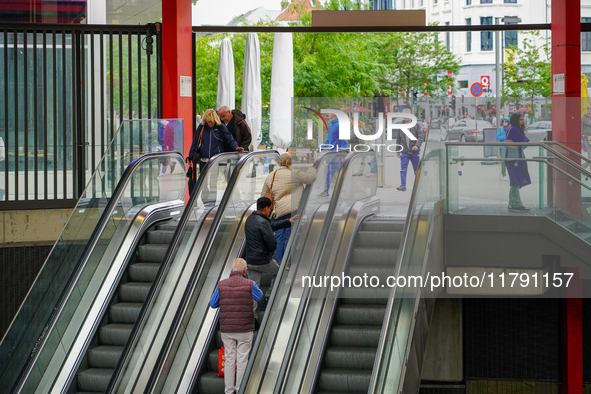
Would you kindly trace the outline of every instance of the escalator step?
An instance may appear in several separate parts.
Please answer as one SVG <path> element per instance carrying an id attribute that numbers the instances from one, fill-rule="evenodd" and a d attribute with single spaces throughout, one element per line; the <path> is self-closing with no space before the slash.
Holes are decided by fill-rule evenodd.
<path id="1" fill-rule="evenodd" d="M 146 299 L 152 285 L 151 283 L 143 282 L 129 282 L 124 284 L 119 287 L 119 297 L 122 302 L 139 302 L 143 303 Z"/>
<path id="2" fill-rule="evenodd" d="M 377 350 L 375 348 L 359 347 L 333 346 L 327 349 L 325 359 L 326 367 L 329 368 L 364 369 L 372 369 L 374 364 Z"/>
<path id="3" fill-rule="evenodd" d="M 152 230 L 147 233 L 147 242 L 150 244 L 164 244 L 169 245 L 174 235 L 174 231 L 166 230 Z"/>
<path id="4" fill-rule="evenodd" d="M 399 248 L 401 241 L 402 233 L 400 232 L 395 233 L 379 231 L 366 231 L 360 230 L 356 236 L 354 245 L 357 247 L 381 247 L 387 245 L 393 248 Z"/>
<path id="5" fill-rule="evenodd" d="M 161 264 L 159 263 L 138 263 L 130 265 L 128 269 L 129 276 L 129 280 L 135 282 L 152 282 L 155 280 L 156 276 Z"/>
<path id="6" fill-rule="evenodd" d="M 124 346 L 98 346 L 88 351 L 88 360 L 90 368 L 115 368 L 120 357 L 123 351 Z"/>
<path id="7" fill-rule="evenodd" d="M 198 383 L 199 390 L 198 392 L 202 394 L 215 394 L 224 393 L 225 388 L 224 381 L 224 377 L 218 377 L 218 371 L 214 372 L 207 372 L 203 374 L 199 380 L 199 385 Z"/>
<path id="8" fill-rule="evenodd" d="M 398 253 L 398 249 L 384 248 L 379 248 L 371 247 L 373 248 L 354 247 L 351 253 L 349 265 L 351 266 L 356 265 L 362 265 L 368 262 L 368 256 L 371 256 L 371 261 L 372 265 L 389 265 L 393 267 L 396 262 L 397 257 Z"/>
<path id="9" fill-rule="evenodd" d="M 388 298 L 342 298 L 342 304 L 372 304 L 378 306 L 378 305 L 382 305 L 386 306 L 388 302 Z"/>
<path id="10" fill-rule="evenodd" d="M 338 368 L 338 369 L 327 368 L 320 373 L 319 384 L 320 389 L 333 392 L 351 393 L 354 392 L 367 392 L 370 384 L 372 369 L 363 370 L 347 369 Z"/>
<path id="11" fill-rule="evenodd" d="M 346 346 L 353 343 L 357 346 L 378 347 L 382 326 L 357 326 L 335 325 L 331 333 L 331 344 L 334 346 Z"/>
<path id="12" fill-rule="evenodd" d="M 364 221 L 360 227 L 360 231 L 373 231 L 386 232 L 393 233 L 398 232 L 402 233 L 404 229 L 405 221 L 397 221 L 389 219 L 384 219 L 372 218 L 372 219 Z"/>
<path id="13" fill-rule="evenodd" d="M 112 305 L 109 309 L 109 317 L 113 323 L 124 323 L 133 324 L 137 319 L 140 313 L 143 303 L 119 303 L 118 304 Z"/>
<path id="14" fill-rule="evenodd" d="M 163 260 L 168 247 L 168 245 L 158 244 L 145 244 L 138 247 L 139 256 L 138 257 L 138 261 L 144 263 L 161 263 Z"/>
<path id="15" fill-rule="evenodd" d="M 125 346 L 133 328 L 133 324 L 110 324 L 100 327 L 99 332 L 99 342 L 104 345 Z"/>
<path id="16" fill-rule="evenodd" d="M 113 374 L 113 369 L 104 369 L 95 368 L 91 369 L 87 369 L 77 374 L 78 389 L 82 391 L 91 392 L 105 392 L 108 386 L 108 384 Z"/>
<path id="17" fill-rule="evenodd" d="M 207 370 L 210 371 L 218 371 L 218 362 L 219 348 L 216 348 L 209 353 L 208 358 Z"/>
<path id="18" fill-rule="evenodd" d="M 341 304 L 337 310 L 337 318 L 336 323 L 346 325 L 371 325 L 382 326 L 386 307 L 384 306 L 366 305 L 346 304 Z"/>
<path id="19" fill-rule="evenodd" d="M 379 278 L 380 284 L 387 284 L 387 280 L 388 276 L 394 275 L 395 271 L 394 265 L 378 265 L 371 263 L 364 264 L 350 265 L 345 274 L 351 277 L 357 276 L 362 277 L 366 274 L 368 277 L 375 276 Z"/>
<path id="20" fill-rule="evenodd" d="M 160 224 L 156 226 L 156 231 L 160 230 L 163 231 L 168 231 L 172 232 L 176 231 L 176 230 L 178 226 L 178 221 L 173 221 L 175 222 L 166 222 L 166 224 Z M 196 225 L 192 223 L 187 223 L 187 228 L 192 228 Z"/>

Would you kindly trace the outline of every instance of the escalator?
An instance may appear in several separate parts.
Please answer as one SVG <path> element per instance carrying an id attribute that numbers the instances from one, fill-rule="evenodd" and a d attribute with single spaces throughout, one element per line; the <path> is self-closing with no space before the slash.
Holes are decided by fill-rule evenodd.
<path id="1" fill-rule="evenodd" d="M 106 390 L 115 368 L 153 282 L 156 277 L 165 254 L 176 229 L 178 222 L 169 220 L 147 231 L 131 258 L 126 271 L 121 280 L 105 315 L 83 359 L 76 375 L 76 385 L 78 392 L 91 393 L 101 393 Z"/>
<path id="2" fill-rule="evenodd" d="M 319 361 L 314 392 L 319 394 L 338 393 L 367 393 L 369 386 L 388 299 L 384 298 L 367 298 L 355 291 L 347 297 L 347 293 L 337 298 L 332 309 L 334 313 L 325 336 L 326 340 L 323 346 L 322 356 Z M 392 261 L 396 261 L 404 227 L 404 221 L 397 221 L 390 219 L 369 218 L 362 223 L 353 240 L 354 245 L 345 269 L 345 274 L 352 277 L 366 275 L 379 277 L 381 283 L 385 283 L 386 279 L 393 271 Z"/>
<path id="3" fill-rule="evenodd" d="M 209 253 L 199 257 L 200 271 L 187 280 L 192 282 L 184 296 L 187 307 L 181 308 L 171 320 L 178 323 L 163 325 L 165 329 L 149 337 L 142 333 L 138 333 L 138 341 L 158 343 L 162 350 L 152 346 L 149 353 L 132 350 L 127 358 L 128 363 L 122 367 L 122 373 L 114 387 L 113 392 L 152 392 L 181 393 L 198 392 L 203 393 L 224 391 L 223 378 L 217 376 L 217 353 L 222 344 L 217 328 L 218 310 L 209 308 L 208 302 L 219 280 L 226 278 L 229 274 L 233 261 L 244 252 L 244 222 L 254 209 L 266 175 L 257 170 L 255 179 L 248 176 L 254 172 L 240 162 L 237 166 L 243 173 L 235 173 L 239 187 L 234 191 L 228 190 L 223 199 L 228 202 L 218 214 L 220 228 L 211 240 L 212 246 Z M 316 183 L 307 187 L 302 198 L 300 208 L 302 219 L 294 225 L 290 242 L 275 284 L 276 289 L 283 272 L 288 273 L 291 259 L 303 250 L 306 243 L 315 244 L 328 203 L 328 199 L 315 197 L 324 188 L 326 161 L 332 157 L 343 157 L 344 153 L 332 152 L 318 160 L 319 173 Z M 259 152 L 255 163 L 255 168 L 263 167 L 265 160 L 264 152 Z M 263 276 L 263 291 L 270 283 L 270 277 Z M 258 318 L 264 322 L 266 318 L 262 316 L 263 309 L 259 308 Z M 274 304 L 272 295 L 269 305 Z M 136 367 L 138 363 L 142 364 L 141 368 Z M 297 253 L 288 253 L 293 249 Z M 279 159 L 271 156 L 273 160 Z"/>

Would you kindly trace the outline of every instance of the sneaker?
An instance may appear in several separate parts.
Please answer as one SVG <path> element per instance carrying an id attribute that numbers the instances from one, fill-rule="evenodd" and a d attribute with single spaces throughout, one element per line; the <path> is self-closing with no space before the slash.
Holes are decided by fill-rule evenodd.
<path id="1" fill-rule="evenodd" d="M 521 207 L 510 207 L 507 209 L 511 212 L 515 212 L 522 213 L 528 212 L 531 210 L 523 206 L 519 206 Z"/>
<path id="2" fill-rule="evenodd" d="M 397 187 L 396 189 L 400 191 L 406 191 L 406 187 L 401 185 L 402 186 Z"/>
<path id="3" fill-rule="evenodd" d="M 502 179 L 503 181 L 507 181 L 507 176 L 503 176 Z"/>
<path id="4" fill-rule="evenodd" d="M 377 177 L 377 174 L 375 173 L 372 173 L 368 174 L 364 177 L 369 178 L 373 178 Z"/>
<path id="5" fill-rule="evenodd" d="M 361 170 L 353 174 L 353 176 L 361 176 L 363 175 L 363 171 Z"/>
<path id="6" fill-rule="evenodd" d="M 327 197 L 330 195 L 325 191 L 321 192 L 323 193 L 318 194 L 318 197 Z"/>

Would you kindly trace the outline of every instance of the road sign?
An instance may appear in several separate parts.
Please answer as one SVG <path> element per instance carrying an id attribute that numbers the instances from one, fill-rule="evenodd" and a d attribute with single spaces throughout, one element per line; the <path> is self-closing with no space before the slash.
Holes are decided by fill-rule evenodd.
<path id="1" fill-rule="evenodd" d="M 473 83 L 470 90 L 472 95 L 475 97 L 479 97 L 481 96 L 483 92 L 483 88 L 481 84 L 477 82 L 476 82 L 474 83 Z"/>
<path id="2" fill-rule="evenodd" d="M 480 83 L 484 89 L 490 89 L 490 77 L 488 76 L 481 76 Z"/>

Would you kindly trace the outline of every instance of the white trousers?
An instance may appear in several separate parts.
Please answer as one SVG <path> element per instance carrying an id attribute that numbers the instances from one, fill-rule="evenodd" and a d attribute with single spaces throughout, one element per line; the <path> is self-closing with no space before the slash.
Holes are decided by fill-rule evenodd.
<path id="1" fill-rule="evenodd" d="M 221 338 L 225 348 L 225 367 L 224 372 L 225 394 L 233 394 L 234 391 L 238 392 L 248 361 L 249 353 L 252 346 L 253 332 L 248 332 L 244 333 L 221 333 Z M 236 368 L 236 374 L 233 373 Z"/>

